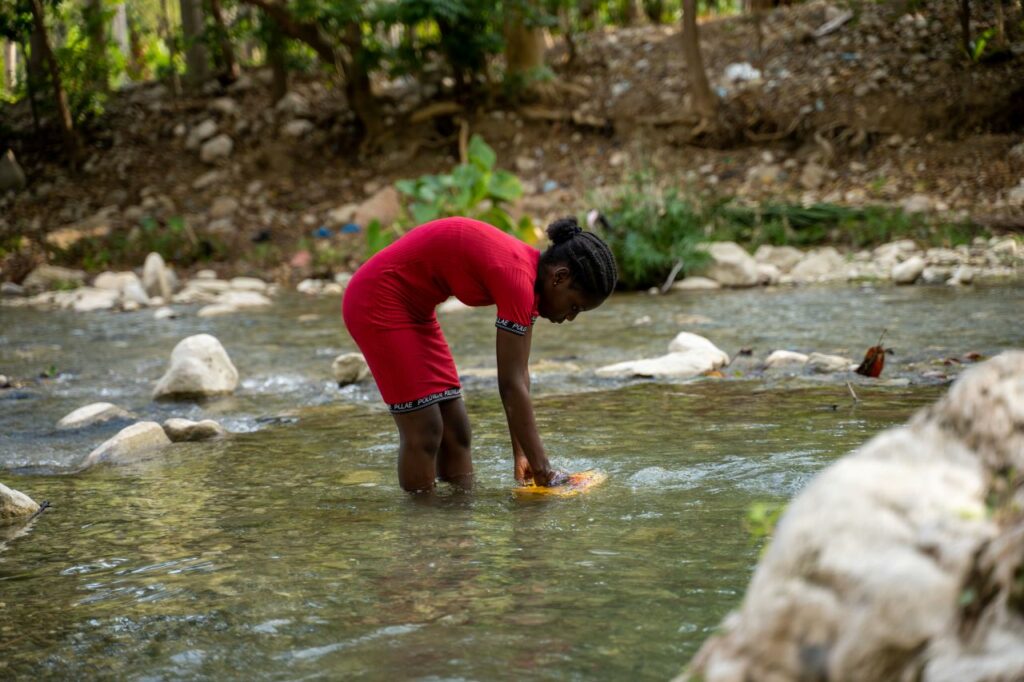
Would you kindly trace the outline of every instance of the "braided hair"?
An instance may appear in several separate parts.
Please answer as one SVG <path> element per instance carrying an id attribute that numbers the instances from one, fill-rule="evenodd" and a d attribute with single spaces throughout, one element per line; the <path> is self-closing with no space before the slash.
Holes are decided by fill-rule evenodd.
<path id="1" fill-rule="evenodd" d="M 565 263 L 570 270 L 574 287 L 581 289 L 590 295 L 604 299 L 608 297 L 614 289 L 617 281 L 617 269 L 614 257 L 608 245 L 594 233 L 584 231 L 579 225 L 574 217 L 567 217 L 555 221 L 549 225 L 546 231 L 552 243 L 542 255 L 539 266 Z"/>

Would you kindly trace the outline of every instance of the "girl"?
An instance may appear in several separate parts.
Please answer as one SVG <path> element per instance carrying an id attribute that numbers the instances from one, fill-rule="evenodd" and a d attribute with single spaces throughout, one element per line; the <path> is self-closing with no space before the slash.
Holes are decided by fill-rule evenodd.
<path id="1" fill-rule="evenodd" d="M 419 226 L 368 260 L 352 277 L 344 294 L 343 315 L 346 327 L 364 355 L 400 432 L 398 474 L 401 487 L 409 492 L 431 491 L 437 478 L 468 488 L 472 482 L 471 433 L 455 364 L 436 317 L 435 307 L 452 295 L 469 306 L 497 305 L 496 344 L 499 392 L 506 414 L 512 443 L 515 479 L 521 483 L 531 478 L 539 485 L 558 485 L 566 475 L 552 470 L 537 431 L 531 401 L 528 363 L 533 326 L 538 315 L 557 323 L 574 320 L 579 313 L 596 308 L 610 295 L 617 281 L 616 263 L 608 246 L 595 234 L 583 231 L 572 217 L 558 220 L 546 229 L 552 245 L 543 253 L 486 223 L 462 217 L 439 219 Z"/>

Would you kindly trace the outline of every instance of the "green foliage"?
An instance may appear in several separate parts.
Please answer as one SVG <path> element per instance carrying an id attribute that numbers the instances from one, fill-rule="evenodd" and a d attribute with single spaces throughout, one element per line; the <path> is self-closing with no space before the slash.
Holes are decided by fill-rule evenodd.
<path id="1" fill-rule="evenodd" d="M 971 43 L 970 57 L 972 61 L 976 63 L 982 60 L 989 43 L 995 34 L 995 28 L 989 28 L 974 40 Z"/>
<path id="2" fill-rule="evenodd" d="M 367 237 L 366 242 L 366 257 L 369 257 L 391 244 L 398 236 L 396 232 L 392 230 L 383 230 L 379 221 L 375 219 L 368 225 L 366 233 Z"/>
<path id="3" fill-rule="evenodd" d="M 745 525 L 752 540 L 757 541 L 768 539 L 773 535 L 779 521 L 786 508 L 786 504 L 779 502 L 755 502 L 748 509 L 745 521 Z"/>
<path id="4" fill-rule="evenodd" d="M 706 262 L 707 254 L 698 248 L 699 243 L 707 239 L 704 229 L 708 216 L 706 210 L 697 203 L 680 197 L 674 189 L 662 195 L 645 175 L 639 173 L 613 197 L 609 205 L 601 207 L 609 226 L 601 232 L 615 255 L 618 266 L 620 284 L 627 288 L 644 288 L 661 285 L 676 266 L 681 262 L 681 273 L 689 272 Z"/>
<path id="5" fill-rule="evenodd" d="M 507 209 L 507 205 L 519 199 L 523 192 L 522 185 L 516 176 L 510 172 L 495 168 L 497 157 L 492 148 L 478 135 L 473 135 L 467 149 L 468 162 L 456 166 L 450 174 L 428 175 L 396 182 L 395 187 L 408 198 L 405 213 L 397 226 L 397 235 L 404 229 L 443 217 L 452 216 L 466 216 L 489 223 L 528 242 L 536 241 L 536 236 L 532 220 L 524 215 L 517 223 Z M 367 231 L 367 248 L 371 254 L 387 245 L 394 236 L 385 234 L 378 226 L 370 225 Z"/>

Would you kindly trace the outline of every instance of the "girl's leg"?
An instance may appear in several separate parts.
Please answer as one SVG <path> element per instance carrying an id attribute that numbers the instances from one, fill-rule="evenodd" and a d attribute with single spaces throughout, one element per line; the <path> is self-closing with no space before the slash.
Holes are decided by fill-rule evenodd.
<path id="1" fill-rule="evenodd" d="M 444 426 L 439 405 L 435 404 L 416 411 L 393 415 L 400 433 L 400 445 L 398 461 L 398 476 L 401 487 L 408 492 L 421 492 L 433 490 L 436 477 L 436 459 L 441 445 Z"/>
<path id="2" fill-rule="evenodd" d="M 466 489 L 472 488 L 473 479 L 473 468 L 471 456 L 471 429 L 463 398 L 456 398 L 439 404 L 443 425 L 443 433 L 437 459 L 437 472 L 440 479 Z"/>

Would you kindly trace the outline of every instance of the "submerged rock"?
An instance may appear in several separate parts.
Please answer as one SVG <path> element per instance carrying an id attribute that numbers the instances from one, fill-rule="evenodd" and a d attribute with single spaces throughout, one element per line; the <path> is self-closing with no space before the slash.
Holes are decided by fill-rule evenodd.
<path id="1" fill-rule="evenodd" d="M 172 418 L 165 421 L 163 425 L 164 432 L 172 442 L 195 441 L 202 441 L 220 439 L 230 434 L 216 421 L 208 419 L 197 422 L 181 418 Z"/>
<path id="2" fill-rule="evenodd" d="M 21 492 L 10 488 L 0 482 L 0 524 L 12 523 L 30 516 L 39 511 L 40 506 L 28 496 Z"/>
<path id="3" fill-rule="evenodd" d="M 1020 577 L 1024 571 L 1024 483 L 1006 472 L 1024 471 L 1024 351 L 1003 354 L 964 373 L 943 399 L 916 414 L 906 425 L 886 431 L 823 471 L 791 502 L 753 576 L 740 609 L 725 619 L 719 632 L 704 643 L 681 680 L 728 682 L 739 680 L 857 680 L 988 681 L 1024 679 L 1024 616 L 1019 609 Z"/>
<path id="4" fill-rule="evenodd" d="M 171 355 L 171 365 L 167 372 L 159 381 L 154 391 L 154 398 L 197 397 L 231 393 L 237 387 L 239 376 L 226 351 L 216 338 L 207 334 L 199 334 L 184 339 L 176 345 Z"/>
<path id="5" fill-rule="evenodd" d="M 335 379 L 338 383 L 339 387 L 363 381 L 370 377 L 370 371 L 365 359 L 361 353 L 347 353 L 339 355 L 335 358 L 332 364 L 332 373 Z"/>
<path id="6" fill-rule="evenodd" d="M 110 463 L 121 464 L 129 462 L 150 454 L 171 442 L 167 437 L 163 429 L 158 423 L 150 421 L 143 421 L 134 424 L 123 429 L 114 436 L 100 445 L 87 456 L 81 468 L 85 469 L 101 463 Z"/>
<path id="7" fill-rule="evenodd" d="M 59 420 L 56 426 L 58 430 L 68 430 L 84 428 L 116 419 L 132 419 L 133 415 L 127 411 L 108 402 L 98 402 L 84 406 L 73 411 Z"/>

